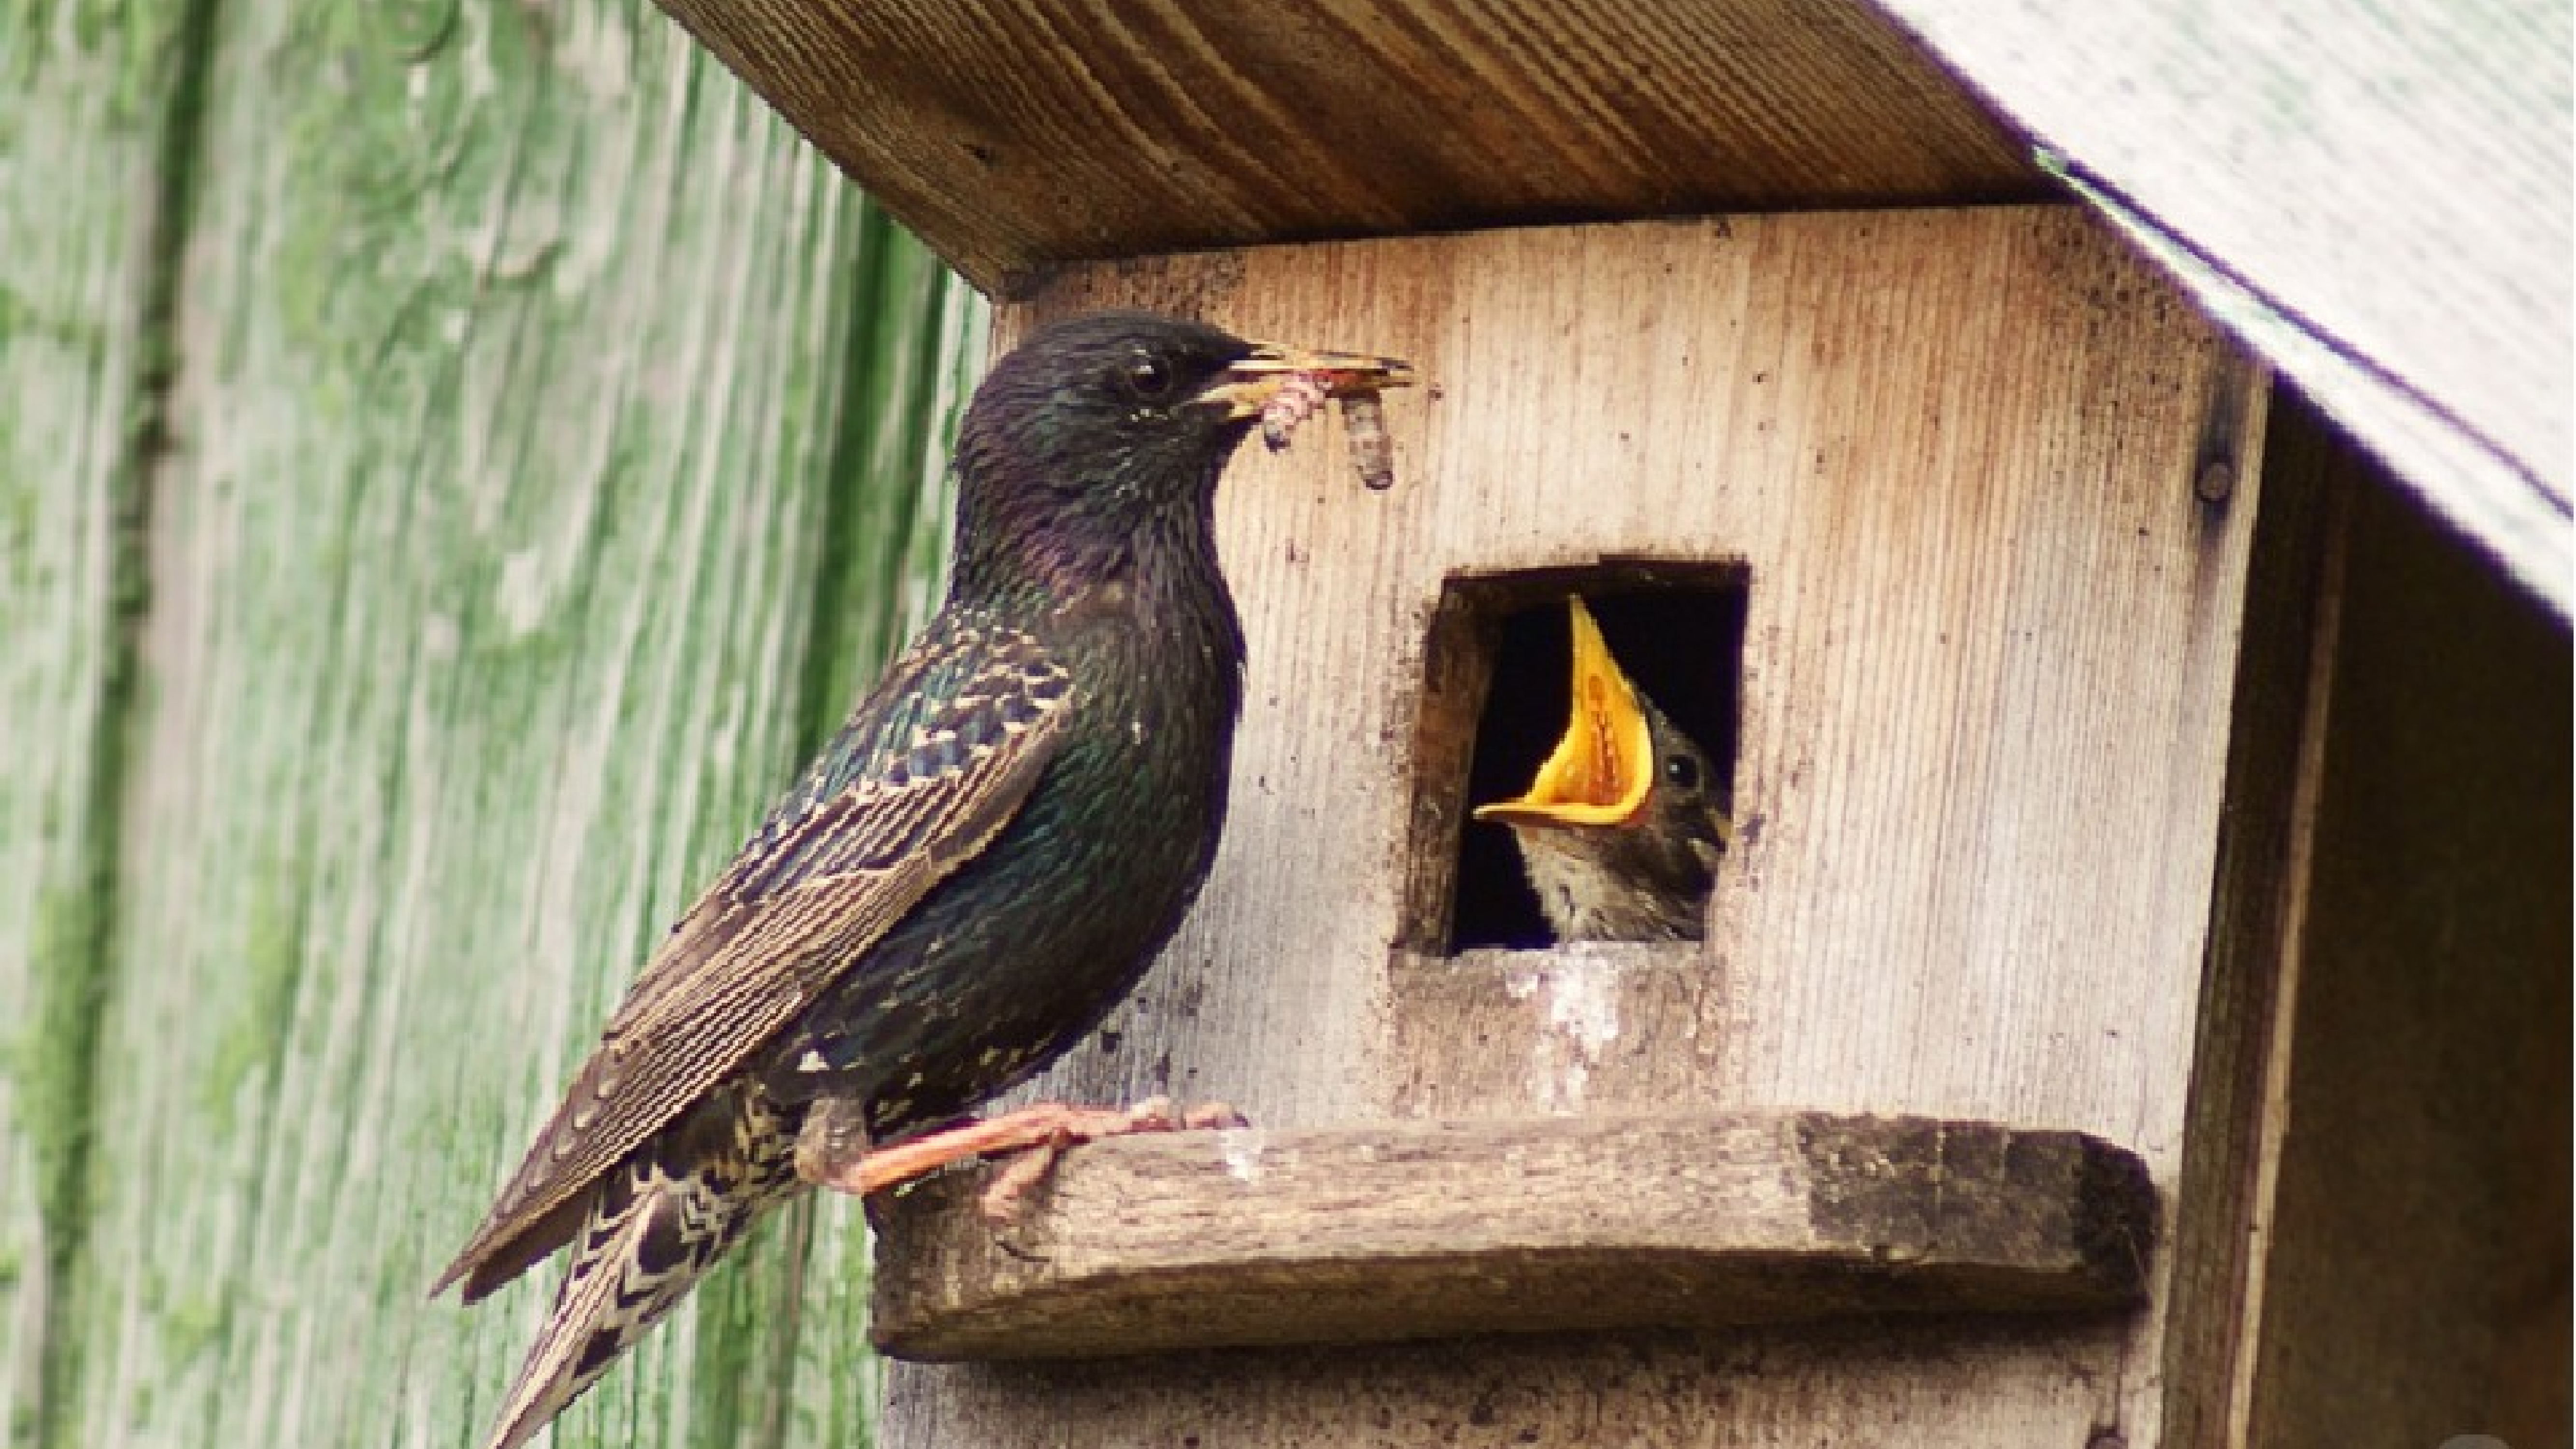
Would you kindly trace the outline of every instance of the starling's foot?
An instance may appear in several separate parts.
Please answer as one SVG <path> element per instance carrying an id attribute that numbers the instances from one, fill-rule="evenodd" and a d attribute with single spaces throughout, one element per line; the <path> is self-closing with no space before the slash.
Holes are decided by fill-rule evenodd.
<path id="1" fill-rule="evenodd" d="M 1113 1119 L 1109 1130 L 1055 1131 L 1025 1148 L 997 1171 L 979 1201 L 979 1213 L 993 1226 L 1007 1226 L 1017 1221 L 1026 1197 L 1042 1182 L 1065 1147 L 1097 1138 L 1153 1131 L 1225 1130 L 1249 1125 L 1246 1117 L 1222 1102 L 1202 1104 L 1174 1115 L 1169 1099 L 1155 1096 L 1124 1113 L 1067 1109 L 1077 1116 Z M 1115 1119 L 1126 1118 L 1122 1126 Z"/>
<path id="2" fill-rule="evenodd" d="M 997 1169 L 978 1202 L 979 1214 L 990 1227 L 1001 1228 L 1016 1224 L 1028 1198 L 1051 1172 L 1065 1145 L 1049 1139 L 1015 1156 Z"/>
<path id="3" fill-rule="evenodd" d="M 1042 1137 L 1016 1150 L 1018 1154 L 996 1172 L 979 1201 L 979 1211 L 988 1223 L 998 1227 L 1016 1223 L 1027 1196 L 1044 1180 L 1065 1147 L 1100 1138 L 1149 1132 L 1228 1129 L 1249 1125 L 1241 1113 L 1222 1103 L 1201 1104 L 1176 1114 L 1169 1099 L 1158 1095 L 1124 1111 L 1043 1106 L 1026 1110 L 1032 1114 L 1064 1113 Z M 1006 1122 L 1023 1114 L 1015 1113 L 998 1120 Z M 1042 1119 L 1035 1125 L 1043 1131 L 1049 1124 Z"/>
<path id="4" fill-rule="evenodd" d="M 1245 1119 L 1231 1108 L 1215 1103 L 1177 1113 L 1168 1098 L 1158 1096 L 1124 1109 L 1044 1104 L 942 1130 L 866 1154 L 852 1163 L 799 1152 L 799 1172 L 811 1182 L 864 1196 L 907 1183 L 965 1159 L 1019 1153 L 1028 1155 L 1002 1169 L 984 1195 L 981 1206 L 987 1219 L 1004 1224 L 1016 1218 L 1022 1198 L 1041 1180 L 1061 1149 L 1083 1142 L 1138 1133 L 1244 1126 Z"/>

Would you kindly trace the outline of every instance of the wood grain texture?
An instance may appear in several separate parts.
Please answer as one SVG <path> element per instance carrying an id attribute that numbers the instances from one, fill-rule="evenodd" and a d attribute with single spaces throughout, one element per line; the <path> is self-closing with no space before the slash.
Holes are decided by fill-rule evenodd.
<path id="1" fill-rule="evenodd" d="M 2568 342 L 2576 296 L 2566 259 L 2576 239 L 2570 204 L 2570 10 L 2543 0 L 2471 0 L 2427 7 L 2319 0 L 2209 11 L 2158 0 L 2052 0 L 2001 9 L 1975 0 L 1878 0 L 2027 132 L 2069 157 L 2081 184 L 2212 310 L 2563 616 L 2576 604 L 2576 438 L 2567 401 L 2576 380 Z"/>
<path id="2" fill-rule="evenodd" d="M 1389 1062 L 1401 1076 L 1388 1084 L 1393 1108 L 1405 1116 L 1448 1120 L 1515 1115 L 1532 1110 L 1556 1113 L 1650 1111 L 1693 1100 L 1716 1067 L 1717 1041 L 1698 1031 L 1713 979 L 1699 945 L 1585 942 L 1541 950 L 1473 950 L 1445 956 L 1409 951 L 1399 953 L 1389 971 L 1390 996 L 1402 1006 L 1390 1019 Z"/>
<path id="3" fill-rule="evenodd" d="M 1045 264 L 1215 246 L 1520 223 L 1815 205 L 1952 202 L 2038 194 L 2042 178 L 1985 113 L 1865 4 L 1787 0 L 1481 0 L 1468 4 L 1343 0 L 1252 10 L 1226 0 L 1014 0 L 663 0 L 665 8 L 938 251 L 987 292 L 1009 293 Z"/>
<path id="4" fill-rule="evenodd" d="M 1077 269 L 1004 319 L 1005 338 L 1045 315 L 1118 301 L 1196 311 L 1253 335 L 1366 348 L 1412 359 L 1429 385 L 1389 399 L 1399 481 L 1389 495 L 1359 488 L 1328 425 L 1285 455 L 1240 460 L 1221 501 L 1220 541 L 1245 612 L 1252 653 L 1233 815 L 1207 896 L 1138 995 L 1043 1085 L 1049 1096 L 1227 1098 L 1273 1132 L 1417 1112 L 1510 1118 L 1575 1110 L 1568 1074 L 1583 1068 L 1587 1109 L 1789 1109 L 1993 1119 L 2082 1131 L 2134 1148 L 2167 1194 L 2179 1170 L 2262 439 L 2263 398 L 2192 309 L 2078 211 L 2047 208 L 1634 224 L 1225 253 Z M 1417 810 L 1409 760 L 1433 670 L 1421 649 L 1450 572 L 1584 566 L 1642 555 L 1742 567 L 1749 593 L 1736 797 L 1742 835 L 1713 899 L 1711 946 L 1692 981 L 1659 963 L 1611 961 L 1526 993 L 1526 1023 L 1497 1038 L 1403 946 L 1415 823 L 1464 813 Z M 1499 1381 L 1563 1436 L 1596 1422 L 1606 1443 L 2082 1443 L 2099 1426 L 2154 1442 L 2162 1318 L 2111 1327 L 1851 1338 L 1759 1328 L 1676 1342 L 1554 1340 L 1547 1355 L 1410 1350 L 1367 1361 L 1285 1352 L 1045 1371 L 897 1366 L 889 1375 L 888 1443 L 1110 1445 L 1222 1423 L 1228 1444 L 1414 1444 L 1457 1422 L 1460 1443 L 1510 1443 L 1506 1421 L 1475 1418 Z M 1656 1398 L 1606 1407 L 1602 1386 L 1647 1360 L 1671 1367 Z M 2215 462 L 2241 481 L 2218 502 L 2193 491 Z M 1628 1032 L 1649 1030 L 1652 1067 L 1622 1066 Z M 1779 1371 L 1702 1373 L 1748 1359 Z"/>
<path id="5" fill-rule="evenodd" d="M 2384 486 L 2356 487 L 2323 743 L 2292 1049 L 2279 1105 L 2277 1176 L 2265 1254 L 2247 1443 L 2269 1449 L 2324 1443 L 2441 1443 L 2453 1435 L 2488 1433 L 2519 1449 L 2568 1445 L 2570 1018 L 2571 738 L 2569 637 L 2564 623 L 2509 587 L 2408 499 Z"/>
<path id="6" fill-rule="evenodd" d="M 2136 1303 L 2155 1213 L 2141 1162 L 2079 1134 L 2017 1132 L 1992 1124 L 1754 1112 L 1383 1124 L 1273 1134 L 1256 1128 L 1112 1140 L 1071 1153 L 1028 1218 L 998 1236 L 973 1215 L 977 1174 L 947 1178 L 895 1209 L 928 1225 L 876 1280 L 871 1338 L 890 1354 L 922 1359 L 1108 1356 L 1239 1345 L 1333 1344 L 1482 1333 L 1734 1325 L 1893 1313 L 2052 1313 L 2119 1310 Z"/>
<path id="7" fill-rule="evenodd" d="M 2263 496 L 2239 663 L 2222 832 L 2211 906 L 2211 940 L 2199 993 L 2199 1016 L 2167 1297 L 2171 1317 L 2165 1352 L 2165 1442 L 2176 1445 L 2241 1445 L 2261 1315 L 2264 1252 L 2274 1238 L 2281 1109 L 2291 1056 L 2326 731 L 2323 704 L 2331 688 L 2345 577 L 2344 540 L 2354 477 L 2349 446 L 2332 437 L 2315 411 L 2294 398 L 2278 398 L 2264 429 Z"/>
<path id="8" fill-rule="evenodd" d="M 88 9 L 12 6 L 0 24 L 0 71 L 11 96 L 0 119 L 0 540 L 0 848 L 0 1435 L 15 1447 L 48 1432 L 47 1404 L 70 1391 L 78 1368 L 69 1344 L 71 1284 L 84 1253 L 91 1139 L 86 1107 L 111 930 L 126 708 L 133 688 L 132 624 L 141 601 L 140 480 L 162 442 L 157 393 L 167 362 L 163 279 L 172 219 L 154 169 L 181 94 L 183 4 Z"/>
<path id="9" fill-rule="evenodd" d="M 549 1268 L 474 1311 L 422 1298 L 433 1272 L 470 1230 L 655 936 L 744 833 L 924 594 L 945 512 L 936 438 L 982 320 L 967 298 L 759 104 L 641 4 L 243 5 L 221 7 L 207 108 L 180 161 L 196 170 L 176 335 L 171 450 L 149 477 L 151 598 L 94 1077 L 82 1108 L 92 1165 L 85 1268 L 55 1312 L 78 1360 L 75 1397 L 47 1406 L 45 1447 L 461 1444 L 481 1434 L 554 1284 Z M 832 1211 L 783 1220 L 558 1429 L 556 1445 L 849 1444 L 868 1434 L 874 1365 L 863 1343 L 858 1215 Z"/>
<path id="10" fill-rule="evenodd" d="M 2050 189 L 2017 132 L 2063 153 L 2077 186 L 2212 310 L 2565 615 L 2576 568 L 2569 419 L 2569 24 L 2566 7 L 2525 0 L 2392 7 L 2361 0 L 2300 0 L 2209 16 L 2169 0 L 2058 0 L 2001 10 L 1980 0 L 1655 0 L 1651 3 L 1349 0 L 1250 11 L 1222 0 L 1023 0 L 1005 7 L 960 0 L 661 0 L 669 11 L 982 288 L 1012 295 L 1046 264 L 1205 247 L 1725 210 L 2034 198 Z"/>

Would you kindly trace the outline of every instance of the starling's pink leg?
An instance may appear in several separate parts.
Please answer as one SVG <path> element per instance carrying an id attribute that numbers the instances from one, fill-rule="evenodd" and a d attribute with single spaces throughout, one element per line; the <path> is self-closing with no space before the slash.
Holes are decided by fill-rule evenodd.
<path id="1" fill-rule="evenodd" d="M 855 1161 L 799 1163 L 809 1181 L 863 1196 L 912 1181 L 968 1158 L 1028 1152 L 1029 1158 L 1006 1168 L 987 1192 L 983 1206 L 986 1217 L 1005 1222 L 1017 1213 L 1017 1199 L 1044 1174 L 1058 1152 L 1073 1144 L 1121 1135 L 1242 1125 L 1243 1119 L 1230 1108 L 1213 1104 L 1176 1115 L 1168 1098 L 1155 1097 L 1125 1109 L 1042 1104 L 930 1134 L 883 1149 L 869 1151 Z"/>
<path id="2" fill-rule="evenodd" d="M 1221 1130 L 1249 1125 L 1241 1113 L 1222 1103 L 1201 1104 L 1182 1113 L 1173 1121 L 1169 1101 L 1158 1097 L 1139 1104 L 1128 1115 L 1154 1114 L 1150 1124 L 1142 1122 L 1119 1131 L 1082 1134 L 1055 1133 L 1031 1145 L 997 1170 L 979 1201 L 979 1211 L 986 1221 L 999 1227 L 1017 1221 L 1024 1198 L 1045 1178 L 1063 1149 L 1084 1140 L 1144 1131 Z"/>

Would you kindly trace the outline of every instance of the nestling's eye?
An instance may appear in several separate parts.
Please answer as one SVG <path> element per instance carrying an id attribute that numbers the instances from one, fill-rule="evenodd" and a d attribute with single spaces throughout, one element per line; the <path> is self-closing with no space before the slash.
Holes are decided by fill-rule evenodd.
<path id="1" fill-rule="evenodd" d="M 1701 770 L 1697 760 L 1687 755 L 1674 755 L 1665 762 L 1664 772 L 1667 780 L 1680 790 L 1696 790 L 1701 782 Z"/>
<path id="2" fill-rule="evenodd" d="M 1160 359 L 1147 355 L 1137 355 L 1126 364 L 1121 374 L 1121 382 L 1125 391 L 1137 401 L 1150 403 L 1165 400 L 1171 392 L 1173 381 L 1171 369 Z"/>

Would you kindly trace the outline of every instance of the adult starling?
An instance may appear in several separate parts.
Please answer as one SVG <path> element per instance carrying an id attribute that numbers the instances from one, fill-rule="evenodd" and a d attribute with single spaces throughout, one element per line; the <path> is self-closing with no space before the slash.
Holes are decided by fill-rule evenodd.
<path id="1" fill-rule="evenodd" d="M 1620 669 L 1585 603 L 1571 596 L 1572 670 L 1571 717 L 1563 735 L 1523 796 L 1478 807 L 1473 816 L 1511 827 L 1526 875 L 1558 940 L 1697 940 L 1704 935 L 1704 911 L 1717 862 L 1733 838 L 1718 776 L 1707 757 Z"/>
<path id="2" fill-rule="evenodd" d="M 487 1444 L 515 1449 L 579 1394 L 769 1208 L 816 1182 L 858 1192 L 896 1184 L 966 1156 L 1172 1124 L 1167 1113 L 1035 1108 L 958 1129 L 958 1118 L 1036 1071 L 1095 1025 L 1167 941 L 1202 882 L 1218 837 L 1241 693 L 1242 629 L 1214 553 L 1212 503 L 1221 469 L 1287 379 L 1345 396 L 1409 381 L 1400 362 L 1251 344 L 1211 327 L 1153 315 L 1109 312 L 1043 329 L 993 368 L 964 417 L 954 461 L 959 496 L 950 589 L 944 605 L 729 866 L 661 943 L 489 1215 L 431 1291 L 459 1282 L 472 1303 L 569 1243 L 571 1265 Z"/>

